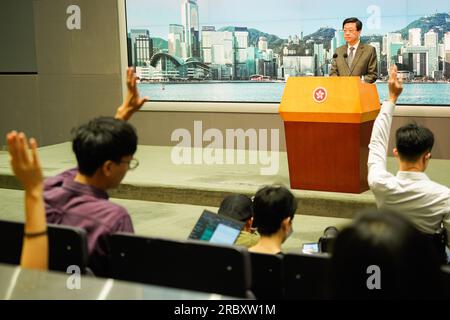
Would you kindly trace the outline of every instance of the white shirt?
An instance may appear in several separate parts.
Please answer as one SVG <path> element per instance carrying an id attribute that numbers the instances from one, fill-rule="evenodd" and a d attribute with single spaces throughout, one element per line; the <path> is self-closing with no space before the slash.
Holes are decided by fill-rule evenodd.
<path id="1" fill-rule="evenodd" d="M 350 48 L 350 47 L 354 47 L 355 48 L 353 52 L 353 57 L 355 57 L 357 49 L 360 43 L 360 40 L 358 40 L 358 41 L 355 45 L 351 46 L 351 45 L 347 43 L 348 46 L 347 51 L 347 55 L 349 56 L 351 51 Z"/>
<path id="2" fill-rule="evenodd" d="M 382 106 L 380 112 L 375 121 L 369 146 L 368 169 L 368 182 L 371 189 L 375 196 L 377 206 L 390 209 L 398 212 L 406 216 L 409 220 L 413 222 L 420 231 L 429 234 L 435 233 L 443 223 L 449 235 L 450 235 L 450 191 L 447 187 L 431 181 L 426 174 L 422 172 L 400 171 L 394 176 L 386 170 L 386 163 L 388 142 L 395 105 L 391 102 L 385 101 Z M 450 247 L 450 236 L 447 245 Z"/>

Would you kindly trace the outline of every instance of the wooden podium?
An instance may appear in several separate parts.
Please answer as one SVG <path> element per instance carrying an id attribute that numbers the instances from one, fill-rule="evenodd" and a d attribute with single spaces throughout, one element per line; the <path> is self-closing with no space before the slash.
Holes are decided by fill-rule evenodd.
<path id="1" fill-rule="evenodd" d="M 291 189 L 299 189 L 355 193 L 360 193 L 368 190 L 367 172 L 368 147 L 374 121 L 380 109 L 380 104 L 377 90 L 375 85 L 362 82 L 359 77 L 290 77 L 286 84 L 279 110 L 284 123 Z"/>

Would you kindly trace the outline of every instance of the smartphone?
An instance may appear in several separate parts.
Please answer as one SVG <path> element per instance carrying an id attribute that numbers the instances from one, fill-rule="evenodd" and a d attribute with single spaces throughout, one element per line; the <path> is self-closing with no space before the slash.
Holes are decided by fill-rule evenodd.
<path id="1" fill-rule="evenodd" d="M 302 252 L 308 254 L 319 253 L 319 244 L 317 243 L 304 243 L 302 247 Z"/>

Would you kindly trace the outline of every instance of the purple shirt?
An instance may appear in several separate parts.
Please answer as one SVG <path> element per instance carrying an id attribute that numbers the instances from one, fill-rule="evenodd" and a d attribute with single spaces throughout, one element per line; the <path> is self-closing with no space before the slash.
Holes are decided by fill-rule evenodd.
<path id="1" fill-rule="evenodd" d="M 73 181 L 78 171 L 76 167 L 58 175 L 45 180 L 44 191 L 44 196 L 47 222 L 83 228 L 87 233 L 89 257 L 89 265 L 96 275 L 103 275 L 106 271 L 106 259 L 108 254 L 108 250 L 103 236 L 111 233 L 120 232 L 127 232 L 134 233 L 132 222 L 128 212 L 121 206 L 113 203 L 108 200 L 109 196 L 106 192 L 89 185 L 83 184 Z"/>

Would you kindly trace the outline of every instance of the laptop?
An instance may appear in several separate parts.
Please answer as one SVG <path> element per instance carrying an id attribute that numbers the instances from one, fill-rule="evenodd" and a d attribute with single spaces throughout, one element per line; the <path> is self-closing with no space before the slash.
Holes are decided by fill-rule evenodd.
<path id="1" fill-rule="evenodd" d="M 205 209 L 189 235 L 188 239 L 207 241 L 211 243 L 224 244 L 234 244 L 245 224 L 245 222 L 238 221 L 228 217 L 211 212 Z"/>

